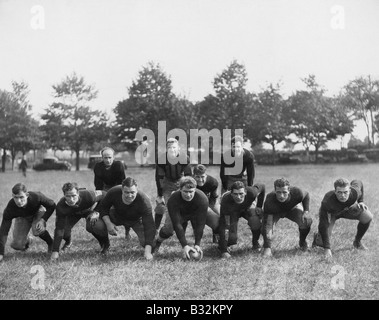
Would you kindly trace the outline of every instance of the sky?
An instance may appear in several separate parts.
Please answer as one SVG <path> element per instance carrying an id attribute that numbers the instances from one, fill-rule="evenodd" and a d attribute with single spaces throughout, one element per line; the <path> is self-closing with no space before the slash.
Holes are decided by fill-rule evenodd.
<path id="1" fill-rule="evenodd" d="M 245 65 L 249 79 L 247 89 L 255 93 L 271 83 L 281 83 L 284 97 L 305 87 L 301 79 L 313 74 L 329 95 L 338 94 L 341 88 L 356 77 L 369 75 L 379 80 L 379 0 L 185 0 L 0 0 L 0 89 L 11 90 L 11 81 L 26 81 L 30 86 L 30 99 L 35 115 L 39 114 L 53 102 L 52 87 L 73 72 L 83 76 L 88 83 L 95 85 L 99 92 L 98 97 L 92 104 L 94 108 L 112 113 L 118 102 L 128 97 L 127 89 L 138 76 L 138 72 L 150 61 L 158 62 L 164 71 L 171 77 L 174 93 L 185 96 L 193 102 L 202 100 L 206 95 L 213 93 L 212 80 L 235 59 Z"/>

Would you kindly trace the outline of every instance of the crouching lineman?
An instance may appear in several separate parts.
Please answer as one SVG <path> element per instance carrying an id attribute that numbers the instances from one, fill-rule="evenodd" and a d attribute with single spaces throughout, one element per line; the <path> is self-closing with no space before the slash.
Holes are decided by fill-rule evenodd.
<path id="1" fill-rule="evenodd" d="M 117 226 L 123 226 L 126 228 L 130 228 L 137 234 L 140 244 L 145 248 L 144 255 L 147 260 L 151 260 L 153 257 L 151 251 L 154 238 L 156 231 L 155 225 L 152 213 L 152 206 L 149 198 L 146 194 L 139 190 L 136 180 L 130 177 L 123 180 L 121 185 L 115 186 L 111 188 L 101 202 L 99 209 L 101 218 L 95 224 L 91 226 L 91 232 L 98 237 L 102 239 L 106 245 L 103 247 L 102 254 L 107 255 L 110 245 L 108 234 L 117 236 Z"/>
<path id="2" fill-rule="evenodd" d="M 327 192 L 323 198 L 319 212 L 319 218 L 318 233 L 315 233 L 314 237 L 313 246 L 322 246 L 325 250 L 325 258 L 330 259 L 332 256 L 330 239 L 335 222 L 339 219 L 342 218 L 359 221 L 355 238 L 353 242 L 354 248 L 364 250 L 368 249 L 361 241 L 361 240 L 368 229 L 373 218 L 373 214 L 369 210 L 367 206 L 363 203 L 364 193 L 363 183 L 359 180 L 352 180 L 351 183 L 345 178 L 339 178 L 334 183 L 334 190 Z"/>
<path id="3" fill-rule="evenodd" d="M 274 227 L 280 218 L 286 218 L 298 224 L 299 230 L 299 247 L 305 252 L 308 248 L 306 238 L 310 231 L 312 219 L 309 213 L 309 206 L 310 200 L 309 193 L 295 186 L 291 186 L 288 180 L 284 178 L 281 178 L 274 181 L 274 191 L 268 194 L 264 203 L 263 225 L 262 230 L 264 241 L 264 248 L 263 255 L 268 257 L 272 255 L 271 248 Z"/>
<path id="4" fill-rule="evenodd" d="M 67 251 L 72 246 L 71 233 L 73 228 L 82 218 L 86 219 L 86 230 L 94 235 L 94 236 L 99 242 L 101 249 L 107 244 L 95 234 L 91 232 L 90 225 L 95 223 L 99 219 L 99 215 L 97 208 L 107 192 L 99 190 L 93 191 L 83 189 L 79 189 L 78 184 L 69 182 L 63 185 L 62 190 L 64 195 L 57 204 L 56 211 L 56 223 L 54 235 L 53 251 L 51 256 L 51 260 L 55 260 L 59 258 L 60 246 L 63 238 L 65 241 L 61 251 Z"/>
<path id="5" fill-rule="evenodd" d="M 157 252 L 163 241 L 171 237 L 175 230 L 175 232 L 184 252 L 184 256 L 188 259 L 190 259 L 190 252 L 198 253 L 203 254 L 200 245 L 206 223 L 214 230 L 217 229 L 219 222 L 219 217 L 216 213 L 208 211 L 209 202 L 207 197 L 204 192 L 196 188 L 196 183 L 195 179 L 189 176 L 184 176 L 179 181 L 179 190 L 172 193 L 172 194 L 168 200 L 167 207 L 169 216 L 167 217 L 164 225 L 160 231 L 155 244 L 154 251 Z M 190 221 L 193 229 L 195 241 L 194 247 L 189 246 L 185 234 L 185 225 Z"/>
<path id="6" fill-rule="evenodd" d="M 11 244 L 12 249 L 25 251 L 29 248 L 30 242 L 28 235 L 31 228 L 34 236 L 38 236 L 48 244 L 48 252 L 51 252 L 53 241 L 49 233 L 46 229 L 46 222 L 55 210 L 56 205 L 54 201 L 50 199 L 40 192 L 28 191 L 26 186 L 21 183 L 17 183 L 12 189 L 12 198 L 4 209 L 2 222 L 0 228 L 0 261 L 2 261 L 4 256 L 5 246 L 7 241 L 8 233 L 12 225 L 12 220 L 16 218 L 13 231 L 13 240 Z"/>
<path id="7" fill-rule="evenodd" d="M 219 248 L 223 258 L 231 258 L 230 251 L 228 247 L 237 243 L 237 237 L 238 222 L 241 217 L 247 220 L 252 232 L 252 246 L 253 250 L 260 250 L 259 238 L 261 233 L 261 228 L 262 208 L 265 196 L 265 184 L 257 183 L 250 187 L 246 187 L 242 181 L 236 181 L 231 186 L 231 190 L 223 194 L 221 201 L 220 220 L 220 224 L 219 228 L 220 234 Z M 229 232 L 228 239 L 227 241 L 225 232 L 227 223 L 229 219 Z M 255 208 L 254 202 L 257 198 L 257 203 Z"/>

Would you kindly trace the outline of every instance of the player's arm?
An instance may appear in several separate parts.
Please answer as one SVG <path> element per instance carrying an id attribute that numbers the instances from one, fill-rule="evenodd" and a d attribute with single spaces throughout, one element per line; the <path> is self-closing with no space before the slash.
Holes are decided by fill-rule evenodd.
<path id="1" fill-rule="evenodd" d="M 104 184 L 101 178 L 100 179 L 98 164 L 97 162 L 94 167 L 94 181 L 95 189 L 98 190 L 102 190 L 104 188 Z"/>
<path id="2" fill-rule="evenodd" d="M 59 256 L 60 247 L 64 234 L 65 227 L 67 218 L 63 213 L 59 206 L 59 204 L 56 211 L 56 219 L 54 235 L 53 246 L 51 258 L 51 260 L 56 260 Z"/>
<path id="3" fill-rule="evenodd" d="M 158 197 L 163 197 L 163 190 L 161 184 L 161 179 L 163 179 L 165 175 L 164 169 L 158 164 L 156 164 L 155 177 L 156 182 L 157 192 Z"/>
<path id="4" fill-rule="evenodd" d="M 11 213 L 7 208 L 4 210 L 2 222 L 0 228 L 0 255 L 1 259 L 0 260 L 2 260 L 5 252 L 5 246 L 6 244 L 9 231 L 12 225 L 12 218 Z"/>
<path id="5" fill-rule="evenodd" d="M 145 203 L 143 205 L 141 209 L 142 215 L 142 223 L 144 228 L 145 244 L 145 258 L 150 261 L 153 257 L 151 252 L 156 231 L 155 224 L 152 212 L 152 207 L 150 203 L 151 202 L 147 203 L 145 202 L 149 199 L 144 199 Z"/>
<path id="6" fill-rule="evenodd" d="M 254 156 L 251 152 L 250 155 L 248 159 L 246 168 L 247 174 L 247 185 L 252 187 L 255 176 L 254 158 Z"/>
<path id="7" fill-rule="evenodd" d="M 42 217 L 42 218 L 46 223 L 48 220 L 51 216 L 56 208 L 56 203 L 51 199 L 45 196 L 45 195 L 41 193 L 39 194 L 40 200 L 40 205 L 44 206 L 46 210 L 46 211 Z"/>
<path id="8" fill-rule="evenodd" d="M 194 230 L 195 246 L 200 246 L 200 243 L 203 236 L 204 228 L 206 223 L 206 219 L 208 207 L 209 205 L 208 200 L 205 196 L 199 204 L 198 208 L 195 211 L 195 220 L 194 218 L 195 223 Z"/>
<path id="9" fill-rule="evenodd" d="M 328 216 L 328 212 L 326 206 L 324 202 L 322 202 L 321 205 L 319 212 L 319 224 L 318 228 L 323 244 L 324 249 L 329 249 L 329 251 L 331 247 L 330 244 L 330 238 L 328 232 L 328 230 L 330 223 Z"/>
<path id="10" fill-rule="evenodd" d="M 264 201 L 265 197 L 265 185 L 262 183 L 257 183 L 255 184 L 254 184 L 253 188 L 255 188 L 257 193 L 257 207 L 262 209 Z"/>
<path id="11" fill-rule="evenodd" d="M 122 184 L 122 181 L 126 178 L 124 165 L 123 164 L 120 160 L 118 163 L 117 161 L 118 169 L 117 167 L 116 180 L 116 184 Z"/>
<path id="12" fill-rule="evenodd" d="M 223 190 L 227 190 L 227 176 L 225 174 L 225 165 L 224 160 L 222 155 L 221 159 L 220 170 L 220 178 Z"/>

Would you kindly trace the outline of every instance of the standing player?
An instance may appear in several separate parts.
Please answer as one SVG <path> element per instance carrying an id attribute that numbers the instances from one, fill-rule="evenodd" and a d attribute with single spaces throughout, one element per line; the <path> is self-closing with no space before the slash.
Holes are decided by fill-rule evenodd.
<path id="1" fill-rule="evenodd" d="M 229 164 L 225 164 L 225 152 L 221 158 L 220 173 L 220 177 L 222 185 L 222 194 L 230 189 L 231 185 L 236 181 L 242 181 L 245 186 L 252 186 L 254 180 L 255 174 L 254 161 L 254 157 L 253 153 L 243 147 L 243 138 L 240 136 L 236 136 L 231 140 L 232 148 L 231 153 L 233 157 L 239 158 L 242 162 L 242 169 L 239 173 L 232 175 L 226 175 L 225 168 L 230 168 L 235 166 L 236 162 Z"/>
<path id="2" fill-rule="evenodd" d="M 300 237 L 299 242 L 299 247 L 304 251 L 308 249 L 306 238 L 309 233 L 312 223 L 312 219 L 309 213 L 309 206 L 310 200 L 309 193 L 294 186 L 290 186 L 289 180 L 281 178 L 274 181 L 274 191 L 268 194 L 264 203 L 263 227 L 264 249 L 263 256 L 272 256 L 271 245 L 274 227 L 280 218 L 286 218 L 298 224 Z"/>
<path id="3" fill-rule="evenodd" d="M 177 139 L 173 138 L 169 138 L 166 143 L 167 152 L 161 157 L 165 157 L 161 161 L 157 161 L 155 176 L 158 196 L 156 200 L 155 217 L 155 224 L 157 231 L 159 228 L 164 214 L 166 217 L 164 223 L 172 228 L 170 219 L 166 207 L 168 199 L 173 192 L 179 190 L 179 179 L 183 176 L 191 176 L 192 174 L 189 157 L 186 155 L 184 163 L 177 162 L 181 158 L 179 143 Z M 175 164 L 171 164 L 176 162 L 178 163 Z"/>
<path id="4" fill-rule="evenodd" d="M 156 230 L 152 213 L 152 206 L 149 197 L 143 192 L 138 189 L 137 182 L 133 178 L 129 177 L 123 181 L 121 185 L 111 188 L 101 202 L 99 209 L 101 218 L 94 225 L 90 227 L 91 232 L 101 238 L 106 239 L 107 245 L 103 248 L 102 253 L 107 254 L 109 247 L 109 239 L 108 234 L 117 236 L 117 226 L 122 225 L 127 228 L 132 228 L 137 235 L 140 243 L 145 249 L 144 255 L 147 260 L 151 260 L 153 257 L 151 253 L 154 238 Z"/>
<path id="5" fill-rule="evenodd" d="M 265 196 L 265 184 L 257 183 L 250 187 L 246 187 L 242 181 L 236 181 L 231 186 L 231 190 L 227 192 L 223 195 L 221 200 L 220 221 L 220 238 L 219 247 L 223 258 L 231 258 L 228 247 L 237 243 L 237 236 L 238 222 L 241 217 L 247 220 L 252 232 L 252 246 L 253 250 L 260 250 L 259 238 L 261 233 L 261 226 L 262 208 Z M 228 240 L 226 240 L 225 230 L 228 223 L 229 219 L 229 231 Z M 254 205 L 255 198 L 257 201 L 256 208 Z"/>
<path id="6" fill-rule="evenodd" d="M 363 203 L 364 193 L 363 183 L 359 180 L 352 180 L 351 183 L 345 178 L 339 178 L 334 183 L 334 190 L 327 192 L 322 201 L 319 213 L 319 218 L 318 233 L 315 233 L 314 237 L 313 246 L 322 246 L 325 250 L 325 257 L 328 259 L 332 257 L 330 238 L 331 238 L 332 230 L 336 221 L 341 218 L 353 220 L 358 220 L 357 231 L 353 244 L 356 249 L 367 250 L 366 246 L 362 244 L 361 240 L 368 229 L 373 218 L 373 214 L 369 210 L 367 206 Z"/>
<path id="7" fill-rule="evenodd" d="M 12 249 L 25 251 L 29 248 L 30 242 L 28 238 L 28 234 L 31 228 L 34 236 L 38 236 L 48 244 L 48 252 L 51 252 L 53 240 L 46 228 L 46 223 L 54 211 L 56 206 L 55 202 L 39 192 L 28 191 L 26 186 L 21 183 L 17 183 L 12 189 L 12 198 L 4 209 L 2 222 L 0 228 L 0 261 L 3 260 L 6 242 L 7 242 L 8 233 L 12 225 L 12 220 L 16 218 L 13 233 L 13 241 L 11 244 Z"/>
<path id="8" fill-rule="evenodd" d="M 193 169 L 193 176 L 197 184 L 197 188 L 205 193 L 208 198 L 209 202 L 208 213 L 207 217 L 209 218 L 214 217 L 214 214 L 220 216 L 220 205 L 218 201 L 218 180 L 211 176 L 206 173 L 206 167 L 201 164 L 197 164 Z M 217 229 L 213 235 L 213 242 L 217 244 Z M 208 220 L 207 225 L 212 224 Z"/>
<path id="9" fill-rule="evenodd" d="M 126 178 L 124 165 L 121 161 L 113 159 L 115 152 L 112 148 L 108 147 L 104 147 L 101 151 L 102 161 L 95 164 L 94 169 L 94 183 L 96 190 L 102 190 L 107 191 L 111 188 L 117 185 L 121 185 L 122 181 Z M 129 229 L 125 229 L 125 238 L 130 239 Z"/>
<path id="10" fill-rule="evenodd" d="M 73 228 L 78 222 L 82 218 L 86 219 L 86 227 L 87 231 L 91 232 L 89 225 L 95 223 L 99 218 L 99 213 L 96 211 L 100 201 L 101 201 L 107 192 L 99 190 L 93 191 L 79 189 L 77 184 L 68 182 L 63 185 L 62 190 L 64 195 L 57 204 L 56 211 L 56 223 L 54 236 L 53 251 L 51 256 L 51 260 L 58 260 L 61 241 L 64 239 L 65 243 L 62 248 L 62 252 L 70 248 L 72 244 L 71 237 L 71 232 Z M 93 234 L 98 241 L 102 249 L 110 243 L 107 244 L 106 239 L 98 237 L 97 235 Z"/>
<path id="11" fill-rule="evenodd" d="M 216 219 L 207 219 L 207 214 L 209 203 L 207 196 L 200 190 L 196 188 L 196 182 L 193 178 L 188 176 L 180 179 L 179 190 L 174 192 L 170 197 L 167 204 L 168 211 L 172 224 L 170 225 L 164 225 L 161 229 L 153 251 L 157 252 L 163 241 L 172 236 L 175 230 L 178 239 L 183 248 L 184 254 L 187 259 L 190 259 L 190 252 L 198 252 L 202 255 L 202 251 L 200 247 L 200 243 L 203 235 L 203 231 L 206 224 L 207 220 L 215 223 L 209 226 L 214 230 L 218 225 L 218 216 L 214 213 Z M 185 234 L 185 229 L 182 227 L 191 221 L 195 239 L 195 244 L 194 248 L 189 246 Z"/>

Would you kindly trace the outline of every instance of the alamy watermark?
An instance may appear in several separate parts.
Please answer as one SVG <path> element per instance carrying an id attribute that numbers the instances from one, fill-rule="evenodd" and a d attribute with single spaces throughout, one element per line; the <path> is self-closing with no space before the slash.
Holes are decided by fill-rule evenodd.
<path id="1" fill-rule="evenodd" d="M 158 158 L 158 164 L 165 164 L 167 160 L 170 164 L 174 165 L 178 163 L 182 164 L 186 164 L 187 160 L 187 153 L 183 152 L 179 154 L 177 158 L 171 158 L 163 157 L 166 151 L 166 145 L 167 139 L 177 137 L 180 144 L 187 146 L 189 141 L 189 146 L 190 162 L 197 161 L 199 156 L 199 148 L 203 151 L 200 155 L 200 163 L 206 165 L 210 164 L 210 160 L 209 156 L 210 152 L 210 138 L 212 138 L 213 144 L 212 164 L 221 164 L 221 153 L 215 150 L 224 150 L 223 155 L 223 160 L 226 165 L 233 165 L 235 166 L 225 167 L 225 175 L 237 175 L 242 171 L 243 165 L 243 158 L 236 156 L 232 153 L 232 129 L 223 129 L 221 135 L 221 131 L 217 129 L 213 129 L 209 131 L 206 129 L 190 129 L 189 140 L 187 134 L 183 129 L 176 128 L 171 130 L 167 133 L 166 126 L 166 121 L 158 121 L 158 135 L 157 140 L 153 131 L 149 129 L 141 129 L 136 132 L 135 140 L 140 141 L 149 141 L 149 143 L 142 143 L 138 147 L 135 154 L 135 159 L 138 164 L 145 164 L 148 157 L 154 161 Z M 243 129 L 236 129 L 233 136 L 239 136 L 243 137 Z M 158 157 L 155 156 L 155 145 L 157 145 Z"/>

